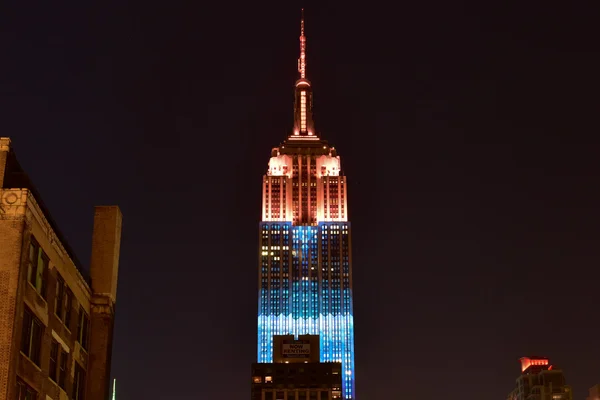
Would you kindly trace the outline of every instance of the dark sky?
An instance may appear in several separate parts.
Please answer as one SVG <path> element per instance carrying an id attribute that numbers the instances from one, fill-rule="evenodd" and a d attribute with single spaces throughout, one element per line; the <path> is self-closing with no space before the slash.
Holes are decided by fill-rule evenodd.
<path id="1" fill-rule="evenodd" d="M 505 399 L 519 373 L 519 356 L 545 354 L 564 370 L 578 400 L 583 400 L 589 386 L 600 382 L 599 303 L 600 198 L 598 157 L 600 70 L 596 13 L 582 3 L 522 2 L 517 6 L 438 0 L 393 3 L 307 3 L 308 76 L 314 84 L 316 130 L 338 148 L 349 181 L 350 217 L 353 225 L 357 382 L 358 399 Z M 257 251 L 262 179 L 271 150 L 291 132 L 293 91 L 298 49 L 300 2 L 249 3 L 181 1 L 37 1 L 5 1 L 0 16 L 0 135 L 11 137 L 19 157 L 74 248 L 87 265 L 90 251 L 93 205 L 119 204 L 125 216 L 112 373 L 117 377 L 119 400 L 242 399 L 249 397 L 250 363 L 255 360 Z"/>

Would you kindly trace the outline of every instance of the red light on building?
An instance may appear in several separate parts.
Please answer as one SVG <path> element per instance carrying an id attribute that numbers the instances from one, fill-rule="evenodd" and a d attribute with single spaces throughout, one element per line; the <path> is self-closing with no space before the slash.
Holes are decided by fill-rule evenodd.
<path id="1" fill-rule="evenodd" d="M 521 362 L 522 372 L 526 371 L 529 367 L 534 366 L 545 366 L 549 365 L 549 360 L 546 358 L 536 358 L 524 357 L 520 359 Z"/>

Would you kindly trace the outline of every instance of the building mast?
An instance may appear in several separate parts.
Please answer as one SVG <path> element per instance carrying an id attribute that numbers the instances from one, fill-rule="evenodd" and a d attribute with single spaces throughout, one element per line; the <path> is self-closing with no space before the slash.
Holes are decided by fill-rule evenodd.
<path id="1" fill-rule="evenodd" d="M 304 34 L 304 9 L 302 9 L 301 24 L 300 47 L 300 57 L 298 60 L 298 71 L 300 74 L 300 79 L 306 79 L 306 38 Z"/>

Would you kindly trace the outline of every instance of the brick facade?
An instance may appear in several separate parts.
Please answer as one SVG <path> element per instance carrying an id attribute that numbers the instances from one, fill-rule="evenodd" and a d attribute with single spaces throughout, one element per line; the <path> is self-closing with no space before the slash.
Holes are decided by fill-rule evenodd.
<path id="1" fill-rule="evenodd" d="M 116 297 L 121 235 L 122 216 L 118 207 L 96 207 L 95 212 L 90 269 L 93 293 L 91 301 L 91 332 L 92 336 L 90 353 L 89 373 L 97 379 L 88 383 L 88 400 L 108 400 L 110 388 L 110 362 Z"/>
<path id="2" fill-rule="evenodd" d="M 8 138 L 0 138 L 0 399 L 17 399 L 18 384 L 34 392 L 37 400 L 107 400 L 109 396 L 110 365 L 120 241 L 121 215 L 118 207 L 97 207 L 94 220 L 93 254 L 98 258 L 112 261 L 99 263 L 93 268 L 91 281 L 84 278 L 81 266 L 63 238 L 37 193 L 28 180 L 22 181 L 29 187 L 17 188 L 6 187 L 10 174 L 24 175 L 23 170 L 9 171 L 20 167 L 10 151 Z M 110 240 L 96 240 L 98 225 L 111 229 Z M 76 392 L 76 375 L 81 370 L 82 389 Z M 32 343 L 24 353 L 22 343 Z M 25 323 L 33 320 L 37 330 Z M 112 220 L 106 222 L 105 215 L 112 215 Z M 103 292 L 94 292 L 95 287 L 101 288 Z M 31 270 L 42 271 L 38 276 Z M 37 258 L 29 256 L 37 251 Z M 52 366 L 56 374 L 50 372 Z"/>
<path id="3" fill-rule="evenodd" d="M 0 208 L 0 399 L 5 395 L 9 399 L 15 375 L 15 365 L 14 361 L 16 356 L 12 344 L 15 337 L 15 319 L 17 304 L 17 297 L 23 233 L 24 229 L 24 218 L 19 219 L 8 216 L 3 212 L 4 208 Z"/>

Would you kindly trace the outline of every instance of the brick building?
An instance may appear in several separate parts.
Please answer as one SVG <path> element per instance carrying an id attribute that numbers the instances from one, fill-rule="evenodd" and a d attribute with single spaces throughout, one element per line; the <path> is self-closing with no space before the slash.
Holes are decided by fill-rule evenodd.
<path id="1" fill-rule="evenodd" d="M 44 205 L 39 194 L 19 164 L 7 138 L 0 138 L 0 399 L 33 400 L 105 400 L 109 399 L 110 373 L 110 362 L 117 284 L 122 216 L 117 206 L 95 207 L 92 253 L 88 277 Z"/>

